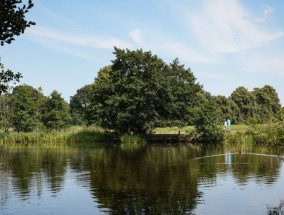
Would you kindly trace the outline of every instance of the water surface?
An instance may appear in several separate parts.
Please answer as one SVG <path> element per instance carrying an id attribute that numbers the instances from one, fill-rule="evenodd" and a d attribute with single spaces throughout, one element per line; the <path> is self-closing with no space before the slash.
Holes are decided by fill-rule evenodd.
<path id="1" fill-rule="evenodd" d="M 278 206 L 284 199 L 284 170 L 282 161 L 275 156 L 265 147 L 241 145 L 226 146 L 218 145 L 184 145 L 166 146 L 162 145 L 150 146 L 140 150 L 132 151 L 122 150 L 119 146 L 99 145 L 81 147 L 75 146 L 45 147 L 28 146 L 18 147 L 0 148 L 0 214 L 43 214 L 183 214 L 268 214 L 268 207 Z"/>

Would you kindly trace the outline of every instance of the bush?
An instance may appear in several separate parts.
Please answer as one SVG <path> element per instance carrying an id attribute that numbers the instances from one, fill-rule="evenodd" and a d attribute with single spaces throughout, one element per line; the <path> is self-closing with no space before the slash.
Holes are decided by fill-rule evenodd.
<path id="1" fill-rule="evenodd" d="M 195 122 L 196 131 L 199 135 L 199 141 L 206 142 L 219 142 L 223 140 L 224 138 L 224 133 L 223 129 L 218 126 L 217 119 L 218 114 L 217 111 L 215 103 L 212 102 L 212 101 L 208 101 L 210 102 L 207 102 L 202 106 L 198 112 L 196 121 Z"/>

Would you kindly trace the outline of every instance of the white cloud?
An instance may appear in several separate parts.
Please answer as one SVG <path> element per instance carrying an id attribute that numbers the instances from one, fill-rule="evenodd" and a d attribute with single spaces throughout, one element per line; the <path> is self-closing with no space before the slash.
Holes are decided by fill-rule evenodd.
<path id="1" fill-rule="evenodd" d="M 139 45 L 142 45 L 143 44 L 142 40 L 141 31 L 140 29 L 135 29 L 129 33 L 130 37 L 134 40 L 133 41 Z"/>
<path id="2" fill-rule="evenodd" d="M 41 39 L 48 39 L 68 44 L 91 47 L 94 48 L 109 49 L 113 49 L 114 45 L 120 48 L 132 48 L 133 46 L 131 43 L 120 40 L 116 38 L 111 38 L 103 39 L 95 37 L 80 35 L 76 33 L 72 32 L 67 32 L 45 27 L 44 27 L 37 26 L 30 29 L 27 32 L 28 35 L 35 37 L 40 40 Z"/>
<path id="3" fill-rule="evenodd" d="M 218 0 L 212 1 L 208 0 L 204 0 L 204 6 L 202 10 L 195 13 L 188 13 L 183 8 L 179 8 L 187 18 L 188 24 L 188 28 L 192 29 L 192 30 L 205 49 L 210 49 L 211 51 L 228 53 L 231 52 L 237 52 L 261 46 L 270 41 L 284 36 L 283 31 L 273 32 L 261 28 L 254 22 L 244 17 L 249 17 L 249 13 L 243 8 L 237 0 Z M 269 16 L 273 10 L 268 7 L 265 7 L 265 16 Z"/>
<path id="4" fill-rule="evenodd" d="M 198 54 L 198 51 L 193 49 L 190 49 L 186 43 L 180 42 L 172 42 L 168 40 L 165 41 L 160 43 L 162 44 L 158 47 L 156 47 L 157 49 L 163 52 L 170 53 L 170 55 L 174 56 L 174 58 L 177 57 L 183 62 L 194 63 L 215 63 L 211 57 L 211 59 L 206 56 L 206 54 Z M 159 41 L 163 41 L 161 40 L 156 40 Z"/>
<path id="5" fill-rule="evenodd" d="M 274 8 L 267 6 L 262 6 L 263 10 L 263 14 L 262 16 L 254 17 L 253 20 L 254 21 L 258 23 L 266 23 L 270 18 L 270 17 L 274 10 Z"/>

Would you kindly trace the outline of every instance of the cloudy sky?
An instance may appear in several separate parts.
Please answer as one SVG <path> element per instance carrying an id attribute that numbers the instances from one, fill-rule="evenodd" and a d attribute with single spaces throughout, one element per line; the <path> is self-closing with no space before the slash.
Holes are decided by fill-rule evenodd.
<path id="1" fill-rule="evenodd" d="M 266 84 L 272 85 L 278 92 L 282 105 L 284 105 L 284 1 L 276 0 L 118 0 L 33 0 L 35 5 L 26 17 L 30 20 L 36 21 L 37 25 L 30 28 L 10 45 L 3 46 L 0 50 L 0 55 L 5 67 L 22 73 L 24 77 L 21 82 L 36 87 L 42 87 L 44 92 L 47 96 L 54 90 L 59 91 L 67 101 L 80 88 L 87 84 L 92 83 L 100 68 L 110 64 L 113 59 L 113 47 L 149 50 L 168 63 L 178 57 L 180 62 L 191 69 L 200 84 L 213 95 L 220 95 L 229 96 L 238 86 L 245 86 L 249 91 L 256 87 L 262 87 Z"/>

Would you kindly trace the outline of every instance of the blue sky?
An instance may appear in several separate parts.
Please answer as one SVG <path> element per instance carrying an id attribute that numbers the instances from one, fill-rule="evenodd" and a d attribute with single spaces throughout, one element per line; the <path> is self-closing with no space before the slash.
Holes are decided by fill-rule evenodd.
<path id="1" fill-rule="evenodd" d="M 122 0 L 79 0 L 34 0 L 35 7 L 27 14 L 27 19 L 35 21 L 37 25 L 30 28 L 10 45 L 1 46 L 0 55 L 5 67 L 22 73 L 24 77 L 21 82 L 36 87 L 42 87 L 45 95 L 49 95 L 54 90 L 60 92 L 67 101 L 80 88 L 87 84 L 92 83 L 99 69 L 110 64 L 113 59 L 113 45 L 121 48 L 150 50 L 168 63 L 178 57 L 180 62 L 191 69 L 200 84 L 213 95 L 220 95 L 229 96 L 238 86 L 245 86 L 249 91 L 256 87 L 262 87 L 266 84 L 272 85 L 277 91 L 282 104 L 284 104 L 284 28 L 284 1 L 278 0 Z"/>

